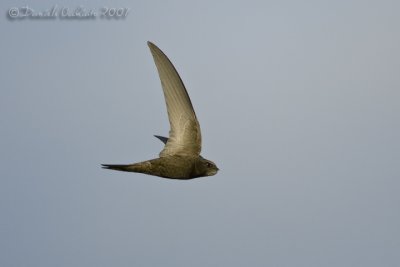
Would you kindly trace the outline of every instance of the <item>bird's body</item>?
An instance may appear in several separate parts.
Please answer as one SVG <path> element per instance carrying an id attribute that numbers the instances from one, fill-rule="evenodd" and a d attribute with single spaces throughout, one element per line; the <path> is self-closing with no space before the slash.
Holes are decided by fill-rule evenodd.
<path id="1" fill-rule="evenodd" d="M 169 138 L 157 136 L 165 145 L 158 158 L 137 163 L 123 165 L 103 164 L 103 168 L 107 169 L 148 174 L 166 178 L 177 179 L 189 179 L 214 175 L 218 172 L 218 168 L 213 162 L 206 159 L 200 155 L 201 149 L 201 135 L 200 126 L 193 108 L 191 101 L 182 81 L 174 67 L 165 54 L 156 46 L 150 42 L 148 42 L 149 47 L 154 59 L 160 78 L 166 102 L 167 110 L 171 128 Z"/>
<path id="2" fill-rule="evenodd" d="M 126 165 L 107 165 L 106 169 L 118 170 L 122 171 L 142 173 L 166 178 L 177 179 L 191 179 L 216 174 L 211 172 L 209 174 L 207 171 L 207 167 L 203 165 L 203 160 L 201 157 L 185 156 L 181 156 L 177 155 L 175 156 L 168 156 L 154 159 L 137 163 Z"/>

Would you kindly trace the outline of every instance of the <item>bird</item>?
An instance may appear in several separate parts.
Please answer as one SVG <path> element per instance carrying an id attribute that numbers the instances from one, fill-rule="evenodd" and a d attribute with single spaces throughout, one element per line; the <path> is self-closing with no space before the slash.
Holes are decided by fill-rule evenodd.
<path id="1" fill-rule="evenodd" d="M 169 137 L 154 135 L 165 144 L 158 158 L 125 165 L 115 164 L 102 164 L 102 168 L 113 170 L 139 173 L 166 178 L 184 180 L 215 175 L 219 170 L 216 164 L 210 160 L 204 158 L 200 155 L 202 144 L 200 125 L 195 113 L 192 103 L 183 82 L 173 64 L 163 52 L 152 42 L 148 41 L 147 43 L 154 60 L 159 76 L 165 99 L 170 126 Z"/>

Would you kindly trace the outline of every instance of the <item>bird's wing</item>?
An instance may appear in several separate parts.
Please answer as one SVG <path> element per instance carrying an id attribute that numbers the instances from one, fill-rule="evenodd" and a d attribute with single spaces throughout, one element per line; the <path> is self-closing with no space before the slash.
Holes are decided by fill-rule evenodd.
<path id="1" fill-rule="evenodd" d="M 188 94 L 180 77 L 173 65 L 164 53 L 156 46 L 152 43 L 148 41 L 148 45 L 152 54 L 158 71 L 165 98 L 170 125 L 169 138 L 164 148 L 160 153 L 160 157 L 172 155 L 199 155 L 201 151 L 201 135 L 200 126 Z"/>
<path id="2" fill-rule="evenodd" d="M 161 136 L 157 135 L 155 135 L 153 136 L 157 138 L 165 144 L 168 142 L 168 138 L 166 137 Z"/>

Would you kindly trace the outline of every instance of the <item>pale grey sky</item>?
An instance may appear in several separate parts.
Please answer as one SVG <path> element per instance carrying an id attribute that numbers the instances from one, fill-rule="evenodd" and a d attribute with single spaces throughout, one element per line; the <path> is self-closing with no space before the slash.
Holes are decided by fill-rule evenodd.
<path id="1" fill-rule="evenodd" d="M 0 266 L 97 266 L 302 266 L 306 267 L 335 266 L 400 266 L 400 140 L 400 2 L 396 1 L 177 1 L 59 1 L 0 1 L 1 59 L 0 142 Z M 156 68 L 146 44 L 147 39 L 154 42 L 170 57 L 186 85 L 202 127 L 204 156 L 215 162 L 221 170 L 217 176 L 186 181 L 169 180 L 138 174 L 106 171 L 100 168 L 100 163 L 129 163 L 156 157 L 163 146 L 152 134 L 167 135 L 169 128 L 163 96 Z M 125 19 L 62 20 L 58 19 L 7 19 L 8 9 L 27 5 L 36 10 L 45 10 L 53 6 L 75 8 L 126 7 L 132 9 Z"/>

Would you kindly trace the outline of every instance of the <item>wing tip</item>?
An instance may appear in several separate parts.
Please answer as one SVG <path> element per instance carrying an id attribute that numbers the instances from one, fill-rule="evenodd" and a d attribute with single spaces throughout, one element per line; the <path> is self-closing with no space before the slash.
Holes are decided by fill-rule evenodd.
<path id="1" fill-rule="evenodd" d="M 150 41 L 147 41 L 147 44 L 150 49 L 153 49 L 158 47 L 152 42 Z"/>
<path id="2" fill-rule="evenodd" d="M 164 55 L 166 58 L 166 55 L 162 52 L 160 48 L 150 41 L 147 41 L 147 44 L 154 58 L 159 57 Z"/>

